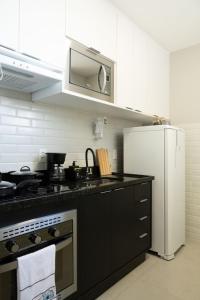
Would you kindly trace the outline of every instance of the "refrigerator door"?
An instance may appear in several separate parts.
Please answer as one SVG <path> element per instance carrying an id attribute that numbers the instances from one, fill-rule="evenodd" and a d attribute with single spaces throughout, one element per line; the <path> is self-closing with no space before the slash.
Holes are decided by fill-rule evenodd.
<path id="1" fill-rule="evenodd" d="M 131 173 L 147 175 L 151 175 L 155 176 L 155 180 L 153 181 L 152 196 L 152 246 L 151 250 L 157 252 L 160 256 L 164 255 L 164 188 L 164 168 L 165 160 L 164 153 L 165 137 L 163 128 L 158 129 L 158 127 L 156 126 L 149 130 L 146 128 L 139 128 L 124 130 L 124 173 Z"/>
<path id="2" fill-rule="evenodd" d="M 165 129 L 165 255 L 164 257 L 169 260 L 173 258 L 175 253 L 185 242 L 185 159 L 184 132 L 183 130 Z"/>

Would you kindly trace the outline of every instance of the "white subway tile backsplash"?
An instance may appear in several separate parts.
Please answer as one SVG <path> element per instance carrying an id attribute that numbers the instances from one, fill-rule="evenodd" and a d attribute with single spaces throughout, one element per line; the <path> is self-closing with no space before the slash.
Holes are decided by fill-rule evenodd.
<path id="1" fill-rule="evenodd" d="M 25 161 L 30 161 L 35 162 L 33 161 L 38 161 L 38 158 L 35 153 L 31 155 L 32 154 L 20 153 L 22 154 L 18 153 L 3 153 L 5 154 L 0 154 L 0 163 L 13 163 L 17 162 L 17 163 Z"/>
<path id="2" fill-rule="evenodd" d="M 16 152 L 19 153 L 25 153 L 25 154 L 29 153 L 33 153 L 39 155 L 39 149 L 41 149 L 44 147 L 41 145 L 34 145 L 30 144 L 32 145 L 16 145 Z M 39 159 L 38 157 L 37 161 Z"/>
<path id="3" fill-rule="evenodd" d="M 57 122 L 55 121 L 44 121 L 36 120 L 32 120 L 32 126 L 37 128 L 55 129 L 59 129 L 64 130 L 62 129 L 67 126 L 66 125 L 64 122 L 57 120 Z"/>
<path id="4" fill-rule="evenodd" d="M 180 124 L 179 127 L 185 128 L 186 138 L 186 234 L 189 239 L 196 239 L 200 240 L 200 183 L 199 185 L 200 179 L 200 123 L 198 124 Z"/>
<path id="5" fill-rule="evenodd" d="M 15 134 L 17 130 L 15 126 L 9 126 L 1 125 L 0 123 L 0 134 Z"/>
<path id="6" fill-rule="evenodd" d="M 39 128 L 27 127 L 17 127 L 17 134 L 21 135 L 36 136 L 44 136 L 44 129 Z"/>
<path id="7" fill-rule="evenodd" d="M 65 146 L 66 142 L 66 140 L 62 138 L 52 137 L 38 137 L 34 136 L 33 138 L 32 136 L 32 144 L 35 145 L 39 145 L 43 144 L 48 145 L 54 145 L 54 144 L 56 145 Z"/>
<path id="8" fill-rule="evenodd" d="M 8 116 L 2 116 L 1 119 L 1 123 L 4 124 L 9 125 L 24 126 L 31 126 L 31 121 L 27 119 L 23 118 L 12 117 Z"/>
<path id="9" fill-rule="evenodd" d="M 16 99 L 5 97 L 0 97 L 0 102 L 2 105 L 9 106 L 13 108 L 14 107 L 18 108 L 31 109 L 32 105 L 32 104 L 28 99 L 27 101 L 25 100 Z"/>
<path id="10" fill-rule="evenodd" d="M 25 118 L 38 119 L 44 119 L 44 115 L 42 113 L 38 112 L 31 111 L 27 110 L 17 110 L 17 116 Z"/>
<path id="11" fill-rule="evenodd" d="M 46 136 L 57 137 L 65 138 L 67 136 L 67 132 L 64 130 L 49 129 L 45 129 L 44 131 L 44 135 Z"/>
<path id="12" fill-rule="evenodd" d="M 6 114 L 4 115 L 15 116 L 16 114 L 16 109 L 13 108 L 0 105 L 0 114 L 2 115 Z"/>
<path id="13" fill-rule="evenodd" d="M 31 144 L 31 137 L 27 136 L 10 135 L 7 135 L 3 134 L 5 135 L 1 135 L 0 140 L 0 144 Z"/>
<path id="14" fill-rule="evenodd" d="M 0 108 L 3 107 L 0 111 L 0 171 L 6 171 L 18 169 L 24 165 L 28 165 L 33 169 L 42 169 L 46 167 L 46 162 L 39 162 L 39 155 L 40 149 L 44 149 L 48 152 L 63 152 L 67 154 L 66 159 L 65 166 L 71 165 L 73 160 L 76 160 L 78 165 L 85 166 L 85 151 L 88 146 L 94 149 L 105 147 L 109 149 L 111 163 L 114 171 L 121 170 L 122 164 L 122 146 L 123 138 L 122 131 L 124 127 L 129 127 L 137 125 L 130 121 L 108 118 L 108 123 L 104 127 L 104 137 L 100 140 L 96 140 L 93 134 L 93 130 L 94 122 L 98 114 L 85 113 L 78 111 L 57 106 L 35 103 L 28 100 L 12 99 L 4 96 L 0 98 Z M 112 160 L 112 153 L 113 149 L 117 149 L 118 160 Z M 92 164 L 92 158 L 90 158 L 88 163 Z"/>
<path id="15" fill-rule="evenodd" d="M 0 147 L 0 153 L 16 153 L 17 149 L 17 145 L 7 144 L 1 144 Z"/>

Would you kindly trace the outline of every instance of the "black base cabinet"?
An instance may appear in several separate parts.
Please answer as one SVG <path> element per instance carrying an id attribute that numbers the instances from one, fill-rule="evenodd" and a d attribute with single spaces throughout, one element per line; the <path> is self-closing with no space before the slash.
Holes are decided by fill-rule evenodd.
<path id="1" fill-rule="evenodd" d="M 82 294 L 109 276 L 110 272 L 110 232 L 109 228 L 110 226 L 110 203 L 108 194 L 96 194 L 94 195 L 89 195 L 81 200 L 80 209 L 80 213 L 78 217 L 79 222 L 78 223 L 79 232 L 78 233 L 79 238 L 78 241 L 79 250 L 78 255 L 78 263 L 79 267 L 78 274 L 78 288 L 80 293 Z"/>
<path id="2" fill-rule="evenodd" d="M 143 183 L 106 191 L 91 195 L 81 197 L 78 212 L 78 293 L 75 299 L 89 300 L 93 300 L 139 264 L 145 260 L 145 253 L 151 246 L 151 206 L 152 188 L 151 181 Z"/>

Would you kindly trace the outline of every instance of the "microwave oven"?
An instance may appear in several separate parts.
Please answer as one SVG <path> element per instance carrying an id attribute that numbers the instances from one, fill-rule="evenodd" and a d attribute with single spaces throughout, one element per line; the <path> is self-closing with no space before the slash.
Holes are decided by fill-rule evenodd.
<path id="1" fill-rule="evenodd" d="M 67 60 L 67 67 L 65 79 L 65 88 L 68 90 L 79 93 L 102 100 L 110 102 L 114 102 L 114 62 L 100 54 L 100 52 L 92 48 L 88 48 L 76 42 L 71 41 L 69 48 Z"/>

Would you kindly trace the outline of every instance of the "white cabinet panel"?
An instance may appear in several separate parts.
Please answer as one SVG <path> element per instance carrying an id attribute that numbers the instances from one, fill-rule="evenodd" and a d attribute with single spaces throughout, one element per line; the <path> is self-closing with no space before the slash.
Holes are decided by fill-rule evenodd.
<path id="1" fill-rule="evenodd" d="M 59 66 L 64 67 L 65 51 L 65 0 L 20 0 L 20 51 L 36 57 L 41 59 L 45 61 Z"/>
<path id="2" fill-rule="evenodd" d="M 116 101 L 119 105 L 141 111 L 147 114 L 163 116 L 164 117 L 169 117 L 169 53 L 155 42 L 151 37 L 139 28 L 127 17 L 123 13 L 118 13 L 117 38 L 117 60 Z"/>
<path id="3" fill-rule="evenodd" d="M 134 74 L 133 81 L 132 83 L 134 87 L 133 106 L 134 104 L 135 109 L 139 110 L 146 113 L 149 113 L 147 106 L 147 92 L 146 87 L 147 75 L 146 73 L 147 55 L 146 37 L 145 33 L 136 26 L 134 26 L 134 37 L 133 52 Z"/>
<path id="4" fill-rule="evenodd" d="M 1 0 L 0 3 L 0 44 L 6 47 L 8 47 L 16 50 L 18 47 L 18 40 L 19 20 L 19 0 Z"/>
<path id="5" fill-rule="evenodd" d="M 169 53 L 149 37 L 147 35 L 146 39 L 147 43 L 147 49 L 146 72 L 147 76 L 146 80 L 147 102 L 147 108 L 149 112 L 154 115 L 155 114 L 160 116 L 169 117 Z"/>
<path id="6" fill-rule="evenodd" d="M 93 47 L 109 58 L 115 60 L 116 54 L 116 29 L 117 25 L 116 20 L 116 13 L 115 8 L 112 4 L 105 0 L 67 0 L 66 11 L 66 35 L 71 38 L 89 47 Z"/>
<path id="7" fill-rule="evenodd" d="M 119 12 L 118 17 L 117 42 L 117 76 L 116 101 L 119 105 L 132 108 L 134 110 L 139 110 L 145 112 L 146 108 L 146 44 L 145 36 L 142 31 L 138 29 L 130 19 Z"/>
<path id="8" fill-rule="evenodd" d="M 118 14 L 117 42 L 117 60 L 116 73 L 117 77 L 116 82 L 116 100 L 117 104 L 124 107 L 128 107 L 133 108 L 134 102 L 134 84 L 133 80 L 134 76 L 134 68 L 133 45 L 133 29 L 132 22 L 126 17 L 122 14 Z"/>

